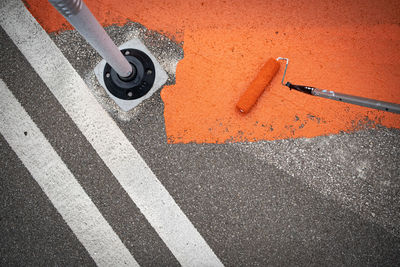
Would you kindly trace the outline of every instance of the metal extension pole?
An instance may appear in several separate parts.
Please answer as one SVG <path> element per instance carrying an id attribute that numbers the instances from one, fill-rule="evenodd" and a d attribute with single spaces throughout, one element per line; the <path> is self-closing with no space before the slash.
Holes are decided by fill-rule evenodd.
<path id="1" fill-rule="evenodd" d="M 334 100 L 362 106 L 376 109 L 390 112 L 395 113 L 400 113 L 400 105 L 398 104 L 366 98 L 357 96 L 349 95 L 331 91 L 326 90 L 322 90 L 315 88 L 313 91 L 313 95 Z"/>
<path id="2" fill-rule="evenodd" d="M 132 67 L 131 65 L 113 42 L 82 0 L 48 0 L 69 22 L 106 61 L 118 74 L 121 77 L 129 77 L 132 73 Z"/>
<path id="3" fill-rule="evenodd" d="M 284 81 L 289 62 L 288 58 L 279 57 L 275 60 L 285 60 L 286 64 L 283 76 L 281 82 L 282 85 L 301 92 L 312 95 L 329 99 L 348 103 L 357 105 L 376 109 L 394 113 L 400 114 L 400 104 L 393 103 L 372 99 L 356 96 L 339 93 L 332 91 L 327 90 L 323 90 L 313 87 L 301 85 L 292 84 L 289 82 L 284 83 Z"/>
<path id="4" fill-rule="evenodd" d="M 400 114 L 400 104 L 398 104 L 372 99 L 356 96 L 339 93 L 332 91 L 326 90 L 322 90 L 314 87 L 299 85 L 295 85 L 288 82 L 284 85 L 292 89 L 305 93 L 312 95 L 329 99 L 348 103 L 357 105 L 376 109 L 394 113 Z"/>

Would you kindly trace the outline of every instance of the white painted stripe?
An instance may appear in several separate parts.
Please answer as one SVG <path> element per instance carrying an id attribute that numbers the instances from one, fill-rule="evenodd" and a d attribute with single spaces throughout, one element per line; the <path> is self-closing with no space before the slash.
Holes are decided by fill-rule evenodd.
<path id="1" fill-rule="evenodd" d="M 103 217 L 99 211 L 42 133 L 7 87 L 4 82 L 0 79 L 0 132 L 21 160 L 32 176 L 37 182 L 66 222 L 97 264 L 100 266 L 139 266 L 135 260 L 111 227 Z"/>
<path id="2" fill-rule="evenodd" d="M 45 32 L 19 1 L 3 0 L 3 6 L 0 10 L 0 21 L 1 25 L 67 112 L 83 134 L 91 144 L 122 186 L 138 207 L 180 263 L 184 266 L 222 266 L 221 262 L 172 198 L 110 116 L 99 104 L 90 92 L 88 87 Z"/>

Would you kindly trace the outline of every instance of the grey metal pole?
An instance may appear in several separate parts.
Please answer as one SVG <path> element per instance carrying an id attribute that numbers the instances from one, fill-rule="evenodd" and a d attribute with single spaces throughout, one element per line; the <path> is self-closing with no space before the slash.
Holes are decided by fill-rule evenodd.
<path id="1" fill-rule="evenodd" d="M 292 89 L 308 94 L 325 98 L 357 105 L 376 109 L 400 114 L 400 104 L 393 103 L 372 99 L 356 96 L 339 93 L 332 91 L 326 90 L 322 90 L 314 87 L 299 85 L 292 84 L 288 82 L 284 85 Z"/>
<path id="2" fill-rule="evenodd" d="M 48 0 L 69 22 L 105 60 L 118 74 L 121 77 L 129 77 L 132 73 L 132 67 L 131 65 L 122 54 L 118 48 L 104 30 L 82 0 Z"/>
<path id="3" fill-rule="evenodd" d="M 314 88 L 312 92 L 313 95 L 334 100 L 348 103 L 366 107 L 377 109 L 400 114 L 400 105 L 398 104 L 372 99 L 356 96 L 344 94 L 326 90 L 322 90 Z"/>

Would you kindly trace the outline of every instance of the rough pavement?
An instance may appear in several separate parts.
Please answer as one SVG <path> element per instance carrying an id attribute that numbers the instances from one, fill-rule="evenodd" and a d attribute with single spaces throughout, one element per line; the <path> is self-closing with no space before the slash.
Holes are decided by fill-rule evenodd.
<path id="1" fill-rule="evenodd" d="M 396 265 L 400 259 L 399 215 L 400 211 L 399 189 L 400 185 L 400 130 L 381 127 L 321 137 L 247 143 L 219 144 L 169 144 L 165 133 L 164 108 L 159 91 L 133 111 L 123 114 L 105 98 L 95 79 L 92 70 L 101 58 L 73 31 L 67 31 L 51 37 L 91 89 L 98 100 L 114 119 L 123 132 L 219 258 L 226 266 L 249 265 L 256 266 L 277 265 Z M 0 76 L 24 107 L 136 260 L 143 266 L 180 265 L 177 260 L 118 182 L 42 81 L 5 33 L 1 31 L 0 64 L 3 70 Z M 27 171 L 5 140 L 1 137 L 1 189 L 2 195 L 1 260 L 3 265 L 69 265 L 73 264 L 92 265 L 93 261 Z M 174 83 L 174 70 L 176 62 L 183 57 L 182 48 L 159 34 L 149 31 L 137 24 L 131 23 L 123 27 L 112 26 L 106 29 L 118 45 L 133 36 L 138 36 L 160 61 L 170 76 L 169 83 Z"/>

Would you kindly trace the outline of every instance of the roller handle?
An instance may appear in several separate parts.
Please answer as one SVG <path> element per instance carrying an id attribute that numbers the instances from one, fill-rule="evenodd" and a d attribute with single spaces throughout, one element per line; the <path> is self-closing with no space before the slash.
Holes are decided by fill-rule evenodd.
<path id="1" fill-rule="evenodd" d="M 292 84 L 288 81 L 285 85 L 292 89 L 308 94 L 325 98 L 343 102 L 376 109 L 394 113 L 400 114 L 400 105 L 398 104 L 382 101 L 361 97 L 334 92 L 334 91 L 323 90 L 313 87 Z"/>

